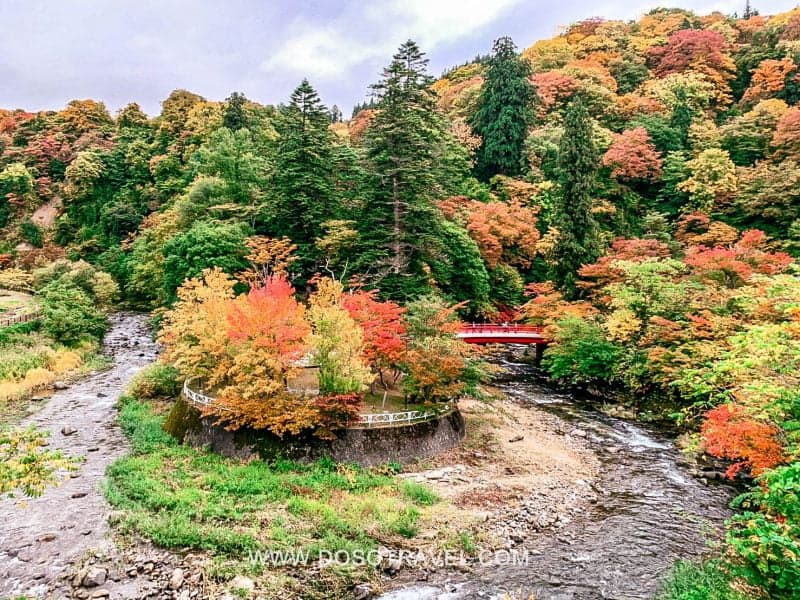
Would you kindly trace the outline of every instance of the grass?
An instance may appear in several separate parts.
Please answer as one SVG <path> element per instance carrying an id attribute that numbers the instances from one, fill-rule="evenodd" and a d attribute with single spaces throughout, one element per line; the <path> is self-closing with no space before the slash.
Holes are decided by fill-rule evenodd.
<path id="1" fill-rule="evenodd" d="M 662 585 L 661 590 L 657 596 L 657 600 L 753 600 L 754 596 L 744 591 L 738 590 L 732 576 L 725 570 L 724 565 L 719 561 L 713 560 L 702 563 L 679 561 L 675 564 Z"/>
<path id="2" fill-rule="evenodd" d="M 86 342 L 75 348 L 66 348 L 56 343 L 40 331 L 38 323 L 23 323 L 0 329 L 0 423 L 12 423 L 23 413 L 25 406 L 23 401 L 40 390 L 46 388 L 59 379 L 71 378 L 76 375 L 99 366 L 99 362 L 95 360 L 98 343 Z"/>
<path id="3" fill-rule="evenodd" d="M 368 552 L 380 545 L 403 544 L 402 539 L 415 537 L 423 525 L 431 525 L 441 504 L 437 495 L 421 484 L 398 481 L 391 468 L 367 469 L 323 459 L 306 465 L 287 460 L 242 462 L 180 444 L 162 429 L 163 417 L 156 404 L 126 397 L 120 403 L 120 425 L 132 443 L 132 454 L 113 463 L 108 470 L 107 498 L 123 515 L 119 527 L 124 535 L 144 537 L 165 548 L 205 550 L 216 557 L 214 573 L 224 579 L 253 566 L 244 563 L 249 551 L 304 551 L 315 559 L 321 552 L 354 551 Z M 329 597 L 331 585 L 347 584 L 375 576 L 369 566 L 352 567 L 323 585 L 319 581 L 308 583 L 324 587 L 319 597 Z"/>

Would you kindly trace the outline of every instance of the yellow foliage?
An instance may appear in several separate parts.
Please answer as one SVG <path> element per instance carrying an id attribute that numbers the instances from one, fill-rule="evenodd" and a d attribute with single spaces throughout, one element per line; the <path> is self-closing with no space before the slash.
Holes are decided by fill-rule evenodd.
<path id="1" fill-rule="evenodd" d="M 45 368 L 33 368 L 28 371 L 21 383 L 28 391 L 32 391 L 50 384 L 55 380 L 55 373 Z"/>
<path id="2" fill-rule="evenodd" d="M 613 311 L 608 317 L 603 325 L 610 339 L 620 342 L 625 342 L 629 341 L 641 330 L 642 324 L 641 320 L 629 309 L 625 308 L 621 308 Z"/>
<path id="3" fill-rule="evenodd" d="M 17 268 L 9 268 L 0 271 L 0 288 L 18 291 L 32 291 L 33 277 L 30 273 Z"/>
<path id="4" fill-rule="evenodd" d="M 59 351 L 50 362 L 51 370 L 60 374 L 75 370 L 80 367 L 83 363 L 81 356 L 75 352 L 71 351 Z"/>
<path id="5" fill-rule="evenodd" d="M 228 334 L 226 324 L 229 303 L 233 298 L 235 281 L 218 268 L 204 270 L 202 278 L 189 279 L 178 290 L 178 300 L 173 309 L 165 313 L 163 326 L 158 340 L 166 346 L 165 360 L 172 363 L 185 377 L 201 377 L 212 387 L 223 381 L 232 365 L 224 350 L 228 344 Z"/>

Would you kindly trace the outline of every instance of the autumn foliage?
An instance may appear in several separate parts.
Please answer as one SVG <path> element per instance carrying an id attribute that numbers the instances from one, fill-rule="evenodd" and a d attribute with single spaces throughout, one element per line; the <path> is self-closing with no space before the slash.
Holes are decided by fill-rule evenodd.
<path id="1" fill-rule="evenodd" d="M 779 439 L 779 430 L 773 425 L 756 419 L 749 415 L 743 407 L 730 404 L 725 404 L 708 411 L 701 429 L 704 447 L 709 453 L 735 461 L 727 470 L 727 477 L 733 477 L 745 467 L 754 475 L 758 475 L 784 461 L 784 453 Z"/>
<path id="2" fill-rule="evenodd" d="M 646 130 L 640 127 L 615 135 L 611 145 L 603 157 L 603 164 L 611 169 L 611 176 L 624 181 L 653 181 L 660 177 L 662 169 L 662 161 Z"/>

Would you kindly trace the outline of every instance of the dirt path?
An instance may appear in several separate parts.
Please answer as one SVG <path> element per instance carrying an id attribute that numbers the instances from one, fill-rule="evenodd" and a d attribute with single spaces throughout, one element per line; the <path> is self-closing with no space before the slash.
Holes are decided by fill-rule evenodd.
<path id="1" fill-rule="evenodd" d="M 76 474 L 61 486 L 48 488 L 42 497 L 30 500 L 24 507 L 6 499 L 0 502 L 0 599 L 23 594 L 41 598 L 66 569 L 92 549 L 102 553 L 111 551 L 112 543 L 108 538 L 107 515 L 109 508 L 103 496 L 101 487 L 107 465 L 127 450 L 126 440 L 116 424 L 115 402 L 133 375 L 155 359 L 157 351 L 146 327 L 146 316 L 122 313 L 112 317 L 113 326 L 105 340 L 105 351 L 114 360 L 111 370 L 96 373 L 65 390 L 57 391 L 38 412 L 27 418 L 24 423 L 50 432 L 50 447 L 62 449 L 66 455 L 86 457 Z"/>

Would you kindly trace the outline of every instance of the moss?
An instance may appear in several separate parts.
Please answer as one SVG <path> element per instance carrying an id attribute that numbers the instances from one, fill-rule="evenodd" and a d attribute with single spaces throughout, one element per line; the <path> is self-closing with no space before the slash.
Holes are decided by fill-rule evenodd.
<path id="1" fill-rule="evenodd" d="M 189 431 L 195 431 L 199 429 L 202 424 L 200 412 L 189 404 L 181 395 L 174 403 L 163 424 L 163 430 L 178 440 L 182 442 Z"/>

